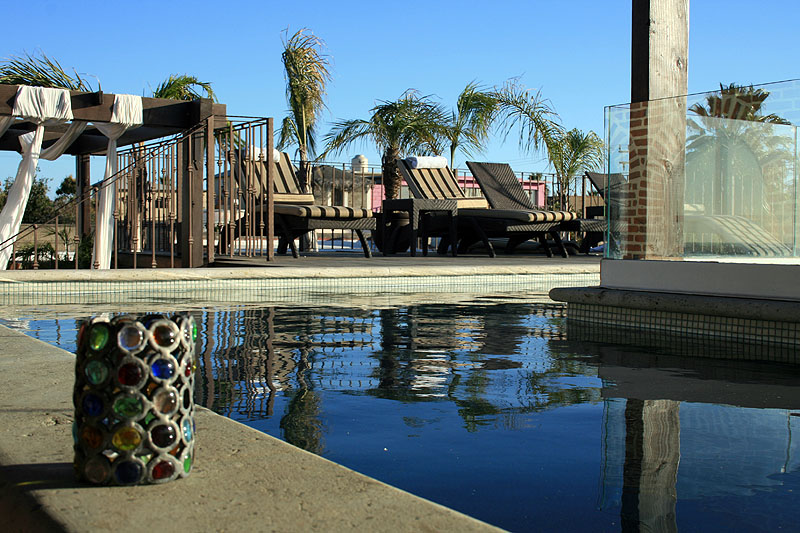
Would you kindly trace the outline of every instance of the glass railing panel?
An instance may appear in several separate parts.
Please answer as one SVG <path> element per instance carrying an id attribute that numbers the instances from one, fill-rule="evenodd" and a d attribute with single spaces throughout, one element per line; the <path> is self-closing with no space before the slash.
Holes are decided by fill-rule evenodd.
<path id="1" fill-rule="evenodd" d="M 798 257 L 798 162 L 796 121 L 800 121 L 800 83 L 793 81 L 761 87 L 724 87 L 717 92 L 609 107 L 606 111 L 606 134 L 609 173 L 606 194 L 609 218 L 606 257 L 626 259 L 661 259 L 781 261 Z"/>

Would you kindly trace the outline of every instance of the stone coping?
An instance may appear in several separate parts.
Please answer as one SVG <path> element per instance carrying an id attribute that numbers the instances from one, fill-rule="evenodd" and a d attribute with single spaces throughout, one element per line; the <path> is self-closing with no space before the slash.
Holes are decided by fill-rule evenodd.
<path id="1" fill-rule="evenodd" d="M 595 305 L 612 306 L 633 309 L 715 316 L 734 318 L 788 322 L 800 322 L 800 302 L 766 299 L 659 292 L 613 289 L 598 287 L 581 287 L 579 288 L 554 288 L 548 293 L 551 299 L 562 302 Z"/>
<path id="2" fill-rule="evenodd" d="M 53 282 L 74 281 L 99 282 L 176 281 L 218 280 L 276 279 L 343 278 L 373 278 L 482 275 L 545 274 L 578 274 L 599 272 L 599 264 L 595 262 L 553 262 L 543 266 L 542 262 L 492 264 L 490 259 L 478 265 L 439 264 L 403 265 L 392 266 L 388 265 L 361 266 L 352 262 L 341 266 L 318 266 L 314 264 L 291 266 L 269 266 L 253 268 L 203 268 L 87 270 L 21 270 L 0 272 L 0 285 L 24 282 Z"/>
<path id="3" fill-rule="evenodd" d="M 72 471 L 72 394 L 74 355 L 0 325 L 0 511 L 6 531 L 183 531 L 352 531 L 356 530 L 427 531 L 500 531 L 484 523 L 362 475 L 210 411 L 198 407 L 196 465 L 188 478 L 159 485 L 131 487 L 92 487 L 75 482 Z"/>

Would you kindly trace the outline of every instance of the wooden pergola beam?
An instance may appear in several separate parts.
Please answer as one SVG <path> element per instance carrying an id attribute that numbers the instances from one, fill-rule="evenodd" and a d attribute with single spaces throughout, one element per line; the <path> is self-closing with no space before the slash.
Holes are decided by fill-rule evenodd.
<path id="1" fill-rule="evenodd" d="M 190 128 L 202 122 L 212 115 L 225 116 L 227 107 L 223 104 L 216 104 L 209 99 L 186 101 L 152 98 L 142 98 L 143 112 L 143 126 L 130 130 L 119 139 L 118 145 L 123 146 L 171 135 Z M 70 90 L 74 119 L 95 122 L 110 122 L 115 95 L 101 92 L 91 93 Z M 107 144 L 107 139 L 95 129 L 91 127 L 64 153 L 74 155 L 103 153 Z M 12 126 L 0 140 L 0 151 L 19 151 L 18 136 L 32 130 L 35 125 L 21 121 Z M 11 115 L 18 85 L 0 85 L 0 115 Z M 46 129 L 44 147 L 54 142 L 67 127 L 55 126 Z"/>

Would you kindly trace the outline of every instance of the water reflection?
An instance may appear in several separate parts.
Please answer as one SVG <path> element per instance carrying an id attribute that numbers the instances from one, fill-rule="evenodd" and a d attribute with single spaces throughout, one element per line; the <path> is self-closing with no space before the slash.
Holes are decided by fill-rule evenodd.
<path id="1" fill-rule="evenodd" d="M 587 341 L 586 330 L 569 328 L 560 305 L 478 302 L 460 305 L 426 304 L 374 309 L 299 306 L 207 309 L 194 313 L 202 331 L 198 352 L 201 362 L 195 399 L 215 411 L 393 485 L 510 530 L 672 531 L 677 530 L 770 530 L 794 528 L 800 517 L 796 501 L 800 488 L 800 367 L 682 356 L 670 352 L 689 345 L 637 348 Z M 33 313 L 24 325 L 32 335 L 56 344 L 74 341 L 78 323 L 74 317 L 54 320 Z"/>
<path id="2" fill-rule="evenodd" d="M 798 368 L 678 356 L 569 339 L 562 307 L 524 304 L 423 305 L 381 309 L 276 307 L 203 313 L 206 333 L 201 349 L 204 379 L 198 382 L 198 397 L 211 408 L 360 471 L 511 530 L 559 528 L 636 531 L 675 531 L 711 519 L 722 528 L 768 529 L 788 521 L 787 511 L 764 516 L 765 500 L 783 501 L 800 479 L 800 456 L 790 434 L 799 417 Z"/>

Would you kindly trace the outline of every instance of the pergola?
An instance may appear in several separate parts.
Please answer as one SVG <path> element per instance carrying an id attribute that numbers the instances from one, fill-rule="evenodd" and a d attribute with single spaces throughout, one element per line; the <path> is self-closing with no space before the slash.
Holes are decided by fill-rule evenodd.
<path id="1" fill-rule="evenodd" d="M 203 202 L 197 200 L 203 195 L 202 172 L 199 176 L 193 169 L 204 163 L 207 155 L 203 147 L 211 137 L 202 138 L 227 123 L 226 106 L 207 99 L 186 101 L 152 98 L 141 98 L 141 123 L 126 130 L 115 142 L 118 147 L 132 146 L 194 130 L 208 132 L 192 136 L 193 146 L 182 151 L 184 162 L 175 166 L 183 185 L 180 190 L 190 193 L 178 199 L 177 212 L 195 215 L 193 224 L 180 224 L 180 234 L 177 240 L 181 243 L 202 242 L 202 219 Z M 88 123 L 82 133 L 70 143 L 61 156 L 74 156 L 76 161 L 77 197 L 82 200 L 77 213 L 77 235 L 91 234 L 90 202 L 86 201 L 92 191 L 92 177 L 90 173 L 90 156 L 106 155 L 109 139 L 99 128 L 111 122 L 117 94 L 99 92 L 68 91 L 73 121 L 53 124 L 46 122 L 42 142 L 42 151 L 53 145 L 67 133 L 72 123 L 80 121 Z M 37 129 L 37 122 L 17 116 L 0 138 L 0 150 L 21 152 L 20 137 Z M 0 85 L 0 121 L 14 116 L 14 107 L 20 85 Z M 201 246 L 196 246 L 196 250 L 180 250 L 183 255 L 183 266 L 201 266 L 203 259 Z M 189 152 L 194 152 L 194 161 L 188 161 Z M 214 175 L 214 162 L 208 174 Z"/>

